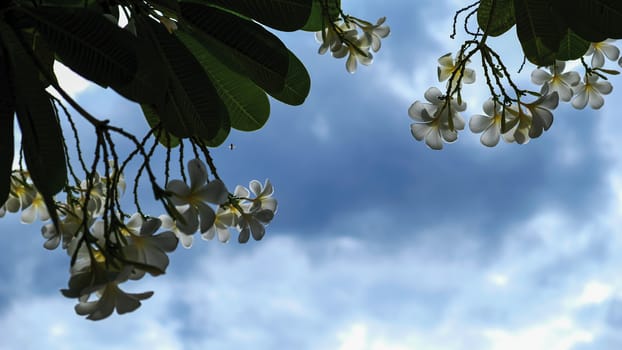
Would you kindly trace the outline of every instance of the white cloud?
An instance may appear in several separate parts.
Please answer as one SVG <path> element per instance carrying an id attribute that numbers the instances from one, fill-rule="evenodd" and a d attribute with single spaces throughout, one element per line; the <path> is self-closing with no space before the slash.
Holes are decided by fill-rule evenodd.
<path id="1" fill-rule="evenodd" d="M 83 78 L 61 63 L 55 60 L 54 67 L 54 71 L 58 78 L 60 85 L 72 98 L 76 98 L 79 94 L 87 90 L 91 86 L 94 84 Z M 53 88 L 47 89 L 58 98 L 62 98 L 58 94 Z"/>
<path id="2" fill-rule="evenodd" d="M 613 289 L 610 285 L 597 281 L 590 281 L 586 283 L 581 293 L 578 297 L 576 301 L 577 306 L 581 306 L 593 304 L 599 304 L 607 300 L 611 297 L 613 293 Z"/>
<path id="3" fill-rule="evenodd" d="M 536 322 L 535 325 L 520 329 L 505 330 L 497 329 L 489 329 L 483 331 L 484 336 L 489 340 L 491 349 L 508 350 L 543 349 L 554 350 L 570 350 L 575 346 L 582 343 L 590 343 L 593 339 L 593 334 L 588 331 L 580 329 L 571 319 L 560 317 L 549 320 Z"/>
<path id="4" fill-rule="evenodd" d="M 580 254 L 590 238 L 582 234 L 595 224 L 589 223 L 569 232 L 575 222 L 561 213 L 543 213 L 530 220 L 521 228 L 511 228 L 499 250 L 482 260 L 482 250 L 476 248 L 485 237 L 459 230 L 458 226 L 424 230 L 411 229 L 412 238 L 397 247 L 381 247 L 374 241 L 343 234 L 330 238 L 312 240 L 273 234 L 258 244 L 245 246 L 209 244 L 207 254 L 181 267 L 173 264 L 168 275 L 129 286 L 137 290 L 153 289 L 157 294 L 133 314 L 93 323 L 73 315 L 72 302 L 59 296 L 16 296 L 0 317 L 0 326 L 7 335 L 3 340 L 11 348 L 39 348 L 45 344 L 51 349 L 79 349 L 87 343 L 92 350 L 114 347 L 118 349 L 144 348 L 165 349 L 273 349 L 278 348 L 355 350 L 461 350 L 467 348 L 498 350 L 524 349 L 537 350 L 568 350 L 578 344 L 590 342 L 600 326 L 584 325 L 578 314 L 584 307 L 605 302 L 614 288 L 622 286 L 620 279 L 604 284 L 617 269 L 613 261 L 588 269 L 568 267 L 556 272 L 547 267 L 567 255 L 589 266 L 591 257 Z M 555 285 L 542 285 L 541 279 L 553 274 L 567 275 L 568 280 L 558 280 Z M 198 255 L 202 248 L 198 244 L 192 252 Z M 32 332 L 39 334 L 38 338 L 29 337 Z"/>

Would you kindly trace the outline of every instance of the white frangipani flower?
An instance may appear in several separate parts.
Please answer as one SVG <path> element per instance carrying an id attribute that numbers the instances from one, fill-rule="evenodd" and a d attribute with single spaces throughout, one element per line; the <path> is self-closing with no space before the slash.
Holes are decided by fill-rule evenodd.
<path id="1" fill-rule="evenodd" d="M 321 43 L 318 53 L 323 54 L 330 50 L 334 58 L 342 58 L 348 56 L 346 62 L 346 68 L 349 73 L 354 73 L 359 62 L 364 65 L 370 65 L 373 61 L 373 55 L 370 50 L 376 52 L 381 48 L 381 39 L 387 37 L 390 32 L 390 28 L 384 24 L 386 17 L 381 17 L 375 25 L 367 21 L 350 16 L 332 22 L 328 22 L 326 26 L 322 31 L 316 32 L 316 40 Z M 360 29 L 363 33 L 358 33 Z"/>
<path id="2" fill-rule="evenodd" d="M 573 87 L 579 84 L 581 79 L 579 74 L 577 72 L 573 71 L 564 72 L 565 66 L 565 61 L 557 61 L 555 65 L 547 67 L 549 72 L 542 69 L 536 69 L 531 74 L 531 81 L 538 85 L 542 85 L 541 92 L 544 96 L 549 93 L 556 92 L 559 94 L 559 98 L 563 101 L 570 101 L 573 95 Z"/>
<path id="3" fill-rule="evenodd" d="M 123 283 L 129 278 L 131 271 L 131 267 L 125 267 L 114 280 L 107 283 L 95 292 L 99 298 L 97 300 L 89 301 L 89 293 L 79 298 L 79 303 L 75 306 L 75 310 L 78 315 L 86 316 L 90 320 L 101 320 L 111 315 L 116 310 L 118 314 L 122 314 L 133 311 L 141 305 L 141 301 L 153 296 L 153 292 L 137 293 L 127 293 L 119 288 L 119 284 Z"/>
<path id="4" fill-rule="evenodd" d="M 102 215 L 104 210 L 104 206 L 106 195 L 106 188 L 105 184 L 103 180 L 98 173 L 95 173 L 91 179 L 90 190 L 89 189 L 89 183 L 85 180 L 81 182 L 80 187 L 83 193 L 83 200 L 86 200 L 86 195 L 88 190 L 89 198 L 89 202 L 87 203 L 87 207 L 88 211 L 93 217 L 97 217 Z"/>
<path id="5" fill-rule="evenodd" d="M 540 97 L 535 101 L 524 106 L 529 110 L 532 117 L 532 122 L 529 131 L 529 138 L 537 138 L 545 131 L 549 129 L 553 122 L 553 115 L 550 110 L 554 109 L 558 106 L 559 100 L 559 96 L 557 92 L 555 92 Z"/>
<path id="6" fill-rule="evenodd" d="M 238 213 L 233 211 L 228 208 L 226 209 L 221 207 L 217 210 L 215 219 L 214 224 L 211 228 L 202 234 L 202 238 L 206 240 L 212 240 L 216 236 L 218 236 L 218 240 L 223 243 L 229 242 L 230 237 L 230 233 L 229 228 L 237 225 Z"/>
<path id="7" fill-rule="evenodd" d="M 584 109 L 588 103 L 592 109 L 598 109 L 602 107 L 604 103 L 604 98 L 601 96 L 608 94 L 612 91 L 613 87 L 608 81 L 599 81 L 599 76 L 595 74 L 585 76 L 583 84 L 579 84 L 575 89 L 575 96 L 572 102 L 572 106 L 577 109 Z"/>
<path id="8" fill-rule="evenodd" d="M 489 98 L 483 105 L 483 108 L 485 115 L 475 115 L 470 118 L 469 125 L 470 130 L 474 133 L 483 133 L 480 137 L 480 142 L 487 147 L 493 147 L 497 145 L 500 139 L 501 133 L 502 121 L 505 116 L 506 122 L 509 123 L 511 118 L 515 118 L 512 114 L 504 112 L 503 106 L 499 103 Z"/>
<path id="9" fill-rule="evenodd" d="M 587 56 L 592 55 L 591 64 L 593 68 L 599 68 L 604 66 L 605 62 L 605 57 L 610 60 L 613 61 L 617 60 L 620 55 L 620 49 L 614 45 L 612 45 L 616 40 L 612 39 L 608 39 L 601 42 L 596 43 L 592 43 L 589 48 L 585 55 Z"/>
<path id="10" fill-rule="evenodd" d="M 164 214 L 158 217 L 161 221 L 162 228 L 169 231 L 173 232 L 182 244 L 184 248 L 188 249 L 192 246 L 193 240 L 193 236 L 189 234 L 183 233 L 177 226 L 175 220 L 168 215 Z"/>
<path id="11" fill-rule="evenodd" d="M 274 212 L 266 209 L 259 210 L 248 213 L 242 213 L 238 220 L 238 227 L 240 231 L 238 238 L 238 243 L 246 243 L 249 239 L 251 233 L 253 237 L 257 241 L 262 239 L 265 233 L 265 226 L 274 218 Z"/>
<path id="12" fill-rule="evenodd" d="M 378 19 L 375 25 L 370 23 L 370 22 L 353 17 L 348 17 L 348 21 L 349 20 L 353 22 L 360 27 L 367 39 L 370 44 L 371 49 L 375 52 L 378 52 L 381 47 L 381 39 L 387 37 L 390 33 L 390 27 L 382 24 L 386 21 L 386 17 L 382 17 Z"/>
<path id="13" fill-rule="evenodd" d="M 411 124 L 411 134 L 419 141 L 425 140 L 426 145 L 433 149 L 438 150 L 443 149 L 443 141 L 449 143 L 456 141 L 458 137 L 458 130 L 464 129 L 465 123 L 459 112 L 466 110 L 466 103 L 458 104 L 455 100 L 451 99 L 448 101 L 438 88 L 432 87 L 425 92 L 424 96 L 429 103 L 423 103 L 419 101 L 415 101 L 408 110 L 409 116 L 416 122 Z M 450 117 L 453 124 L 453 130 L 449 123 Z"/>
<path id="14" fill-rule="evenodd" d="M 47 207 L 41 194 L 37 192 L 31 203 L 27 208 L 22 211 L 21 218 L 22 223 L 30 224 L 34 222 L 37 218 L 42 221 L 47 221 L 50 217 Z"/>
<path id="15" fill-rule="evenodd" d="M 81 227 L 83 218 L 82 211 L 76 211 L 74 212 L 69 212 L 64 219 L 59 222 L 59 232 L 54 224 L 52 223 L 45 224 L 41 229 L 42 235 L 46 240 L 44 247 L 51 250 L 57 248 L 62 240 L 62 248 L 67 249 L 70 243 L 77 234 Z"/>
<path id="16" fill-rule="evenodd" d="M 332 52 L 333 57 L 338 58 L 342 58 L 347 55 L 348 57 L 346 61 L 346 68 L 349 73 L 354 73 L 357 68 L 357 62 L 366 65 L 370 65 L 373 61 L 373 55 L 369 52 L 370 44 L 367 37 L 363 36 L 359 38 L 357 30 L 349 30 L 343 33 L 344 40 L 343 38 L 344 45 L 341 46 L 340 49 Z"/>
<path id="17" fill-rule="evenodd" d="M 27 182 L 28 176 L 27 172 L 21 172 L 11 177 L 10 194 L 4 206 L 8 212 L 15 213 L 30 206 L 37 193 L 32 184 Z"/>
<path id="18" fill-rule="evenodd" d="M 263 187 L 260 182 L 256 180 L 252 180 L 249 184 L 249 188 L 251 192 L 255 195 L 255 198 L 251 199 L 252 205 L 249 210 L 253 211 L 261 209 L 266 209 L 276 213 L 277 203 L 276 199 L 272 197 L 273 191 L 274 193 L 273 187 L 269 179 L 266 179 Z"/>
<path id="19" fill-rule="evenodd" d="M 451 53 L 447 53 L 438 59 L 439 66 L 437 68 L 437 72 L 439 83 L 451 78 L 451 77 L 456 71 L 452 84 L 450 91 L 454 92 L 453 91 L 456 87 L 459 78 L 461 77 L 460 84 L 471 84 L 475 82 L 476 78 L 474 69 L 466 68 L 462 71 L 462 65 L 458 64 L 461 60 L 457 57 L 455 61 Z"/>
<path id="20" fill-rule="evenodd" d="M 154 275 L 163 274 L 169 263 L 169 259 L 166 252 L 171 252 L 176 248 L 178 240 L 173 232 L 167 231 L 155 234 L 161 225 L 161 221 L 156 218 L 149 218 L 143 222 L 138 233 L 131 232 L 127 237 L 127 245 L 123 246 L 121 250 L 125 258 L 131 262 L 157 269 L 147 271 Z M 142 269 L 142 266 L 138 268 Z"/>
<path id="21" fill-rule="evenodd" d="M 339 27 L 340 23 L 335 23 L 335 26 L 328 24 L 324 30 L 315 33 L 316 40 L 321 44 L 318 50 L 318 54 L 324 54 L 330 49 L 331 52 L 337 51 L 342 47 L 343 43 L 340 36 L 337 32 L 337 30 L 344 30 Z"/>
<path id="22" fill-rule="evenodd" d="M 207 183 L 207 169 L 204 163 L 199 159 L 194 159 L 188 162 L 188 171 L 191 183 L 190 187 L 181 180 L 172 180 L 167 184 L 166 189 L 172 194 L 171 199 L 172 203 L 177 206 L 186 206 L 188 207 L 182 216 L 189 218 L 186 222 L 177 221 L 177 228 L 187 234 L 192 234 L 196 232 L 197 226 L 196 218 L 200 218 L 200 231 L 205 232 L 213 225 L 215 217 L 214 210 L 206 203 L 221 204 L 226 202 L 229 194 L 221 180 L 216 179 Z"/>
<path id="23" fill-rule="evenodd" d="M 505 109 L 513 116 L 507 126 L 510 130 L 502 135 L 506 142 L 515 142 L 519 144 L 526 144 L 533 138 L 537 138 L 545 131 L 549 129 L 553 122 L 553 114 L 549 111 L 557 107 L 559 99 L 557 92 L 553 92 L 552 94 L 540 96 L 538 99 L 530 103 L 523 103 L 515 104 Z"/>

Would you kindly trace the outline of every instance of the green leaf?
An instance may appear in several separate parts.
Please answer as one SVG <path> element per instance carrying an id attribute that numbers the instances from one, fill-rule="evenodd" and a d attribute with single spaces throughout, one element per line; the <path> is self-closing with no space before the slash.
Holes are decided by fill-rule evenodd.
<path id="1" fill-rule="evenodd" d="M 579 36 L 570 29 L 568 29 L 566 34 L 561 40 L 559 49 L 556 56 L 556 60 L 566 61 L 569 60 L 573 60 L 581 58 L 587 51 L 589 49 L 590 43 Z"/>
<path id="2" fill-rule="evenodd" d="M 161 119 L 157 112 L 155 108 L 149 105 L 145 104 L 141 104 L 141 108 L 146 120 L 151 128 L 157 126 L 161 121 Z M 174 148 L 178 146 L 180 142 L 179 138 L 176 137 L 165 130 L 163 130 L 157 140 L 163 145 L 168 148 Z"/>
<path id="3" fill-rule="evenodd" d="M 311 81 L 307 70 L 302 62 L 289 50 L 289 66 L 284 89 L 278 93 L 272 93 L 269 95 L 282 102 L 291 105 L 301 105 L 309 94 Z"/>
<path id="4" fill-rule="evenodd" d="M 217 92 L 227 108 L 230 120 L 231 126 L 236 129 L 244 131 L 252 131 L 260 129 L 267 122 L 270 112 L 270 105 L 266 94 L 249 79 L 232 71 L 219 61 L 200 43 L 190 35 L 182 31 L 176 31 L 176 35 L 190 50 L 201 64 L 209 76 L 215 87 Z"/>
<path id="5" fill-rule="evenodd" d="M 250 21 L 212 7 L 186 2 L 180 3 L 183 18 L 196 29 L 191 33 L 206 46 L 212 48 L 211 52 L 222 62 L 237 72 L 247 76 L 259 86 L 268 92 L 280 92 L 284 87 L 289 61 L 288 51 L 284 44 L 274 35 L 259 25 Z"/>
<path id="6" fill-rule="evenodd" d="M 312 4 L 312 0 L 239 0 L 235 1 L 227 0 L 206 0 L 201 3 L 209 3 L 223 8 L 243 15 L 275 29 L 285 31 L 294 31 L 300 29 L 306 24 L 311 13 Z"/>
<path id="7" fill-rule="evenodd" d="M 217 135 L 220 128 L 227 117 L 225 108 L 208 76 L 201 65 L 187 48 L 176 37 L 165 30 L 163 26 L 149 18 L 137 17 L 137 28 L 139 36 L 149 39 L 157 54 L 153 59 L 158 61 L 162 68 L 162 74 L 168 77 L 168 91 L 164 100 L 154 105 L 165 129 L 177 137 L 187 137 L 196 136 L 203 139 L 210 139 Z"/>
<path id="8" fill-rule="evenodd" d="M 619 39 L 622 38 L 622 1 L 618 0 L 551 0 L 553 11 L 559 14 L 573 31 L 585 40 L 592 42 L 599 42 L 609 38 Z"/>
<path id="9" fill-rule="evenodd" d="M 0 47 L 0 206 L 5 203 L 9 195 L 10 190 L 12 166 L 14 154 L 14 141 L 13 128 L 15 110 L 13 90 L 11 83 L 9 72 L 9 63 L 4 52 L 4 48 Z"/>
<path id="10" fill-rule="evenodd" d="M 499 36 L 511 29 L 515 24 L 514 7 L 513 0 L 481 0 L 477 12 L 477 18 L 479 27 L 490 36 Z M 496 4 L 493 10 L 493 2 Z"/>
<path id="11" fill-rule="evenodd" d="M 55 224 L 59 224 L 53 196 L 65 186 L 67 179 L 66 161 L 64 151 L 64 140 L 58 119 L 49 97 L 39 79 L 37 67 L 12 28 L 0 21 L 0 35 L 9 55 L 12 76 L 11 80 L 14 84 L 17 117 L 22 135 L 22 144 L 26 164 L 34 184 L 43 197 L 44 201 Z"/>
<path id="12" fill-rule="evenodd" d="M 514 0 L 514 5 L 517 28 L 517 33 L 525 55 L 530 62 L 540 66 L 544 66 L 554 64 L 555 59 L 555 55 L 560 46 L 560 42 L 567 29 L 560 24 L 558 19 L 551 11 L 550 5 L 548 0 Z"/>
<path id="13" fill-rule="evenodd" d="M 311 13 L 307 22 L 303 27 L 302 30 L 309 31 L 321 31 L 327 23 L 323 15 L 322 8 L 322 0 L 313 0 Z M 340 16 L 341 4 L 341 0 L 337 0 L 335 1 L 330 1 L 328 5 L 328 12 L 331 20 L 336 20 Z"/>
<path id="14" fill-rule="evenodd" d="M 54 53 L 43 39 L 40 34 L 39 34 L 33 30 L 22 30 L 20 34 L 28 44 L 41 64 L 45 67 L 46 73 L 45 75 L 41 73 L 39 75 L 40 80 L 45 86 L 49 85 L 46 75 L 51 77 L 56 80 L 55 74 L 53 69 L 53 65 L 55 61 Z"/>
<path id="15" fill-rule="evenodd" d="M 47 6 L 56 7 L 60 6 L 65 7 L 84 8 L 96 5 L 96 0 L 40 0 L 40 6 Z"/>
<path id="16" fill-rule="evenodd" d="M 127 31 L 120 28 L 97 12 L 85 9 L 36 8 L 27 10 L 21 7 L 26 14 L 36 21 L 38 30 L 45 39 L 50 48 L 56 53 L 60 61 L 73 70 L 84 77 L 104 87 L 110 86 L 115 87 L 122 86 L 131 81 L 136 73 L 138 64 L 134 37 Z"/>
<path id="17" fill-rule="evenodd" d="M 205 143 L 206 146 L 211 147 L 217 147 L 221 145 L 227 138 L 230 132 L 231 127 L 228 119 L 226 119 L 223 124 L 223 125 L 218 131 L 216 135 L 210 139 L 205 139 L 201 140 Z"/>
<path id="18" fill-rule="evenodd" d="M 142 37 L 136 39 L 135 45 L 137 54 L 138 69 L 132 80 L 125 84 L 114 87 L 114 90 L 123 96 L 133 101 L 143 104 L 155 104 L 164 100 L 166 96 L 168 85 L 168 76 L 162 72 L 161 61 L 153 58 L 158 56 L 158 53 L 149 41 Z"/>

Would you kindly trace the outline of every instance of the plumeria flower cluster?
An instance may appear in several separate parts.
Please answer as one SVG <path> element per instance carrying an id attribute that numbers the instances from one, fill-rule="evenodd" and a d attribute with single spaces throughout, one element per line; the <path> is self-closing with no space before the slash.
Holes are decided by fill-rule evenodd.
<path id="1" fill-rule="evenodd" d="M 188 162 L 189 185 L 181 180 L 170 180 L 166 187 L 169 214 L 152 217 L 139 213 L 128 215 L 109 210 L 111 202 L 118 200 L 125 190 L 125 181 L 122 174 L 112 167 L 108 177 L 94 173 L 89 178 L 68 191 L 64 201 L 57 201 L 55 211 L 58 221 L 52 222 L 50 213 L 32 182 L 27 171 L 15 170 L 11 177 L 11 186 L 8 199 L 0 208 L 0 218 L 8 212 L 13 213 L 21 212 L 21 222 L 34 223 L 37 219 L 42 222 L 42 234 L 45 239 L 44 247 L 51 250 L 61 246 L 71 258 L 70 278 L 67 289 L 62 290 L 64 296 L 78 299 L 75 311 L 91 320 L 98 320 L 108 317 L 115 311 L 119 314 L 130 312 L 141 306 L 141 301 L 151 297 L 152 292 L 134 294 L 123 291 L 120 285 L 128 281 L 141 279 L 147 274 L 155 276 L 164 274 L 169 264 L 168 254 L 177 248 L 179 240 L 186 249 L 191 246 L 194 233 L 199 232 L 207 240 L 217 236 L 220 242 L 228 242 L 231 228 L 239 232 L 238 241 L 244 243 L 252 236 L 258 241 L 265 235 L 265 226 L 271 222 L 277 209 L 277 201 L 272 196 L 274 191 L 269 179 L 263 184 L 255 180 L 251 181 L 249 189 L 238 185 L 233 194 L 229 193 L 223 182 L 218 179 L 208 181 L 207 169 L 202 160 L 194 159 Z"/>
<path id="2" fill-rule="evenodd" d="M 531 74 L 531 81 L 540 87 L 540 92 L 519 91 L 507 76 L 516 93 L 517 98 L 508 98 L 495 95 L 483 104 L 484 114 L 473 115 L 469 122 L 469 129 L 474 133 L 481 133 L 480 141 L 484 146 L 495 147 L 502 137 L 508 143 L 514 142 L 524 144 L 540 136 L 551 127 L 554 117 L 552 112 L 560 102 L 570 102 L 575 109 L 583 109 L 588 105 L 593 109 L 600 109 L 604 103 L 603 95 L 609 94 L 613 88 L 605 75 L 618 74 L 618 71 L 604 68 L 607 60 L 617 62 L 622 68 L 622 60 L 619 49 L 613 44 L 613 40 L 592 44 L 579 64 L 574 66 L 584 68 L 583 79 L 577 71 L 567 69 L 567 62 L 557 61 L 554 65 L 535 69 Z M 465 111 L 467 105 L 462 102 L 461 93 L 463 85 L 475 82 L 475 71 L 467 67 L 469 61 L 461 52 L 454 58 L 450 53 L 439 57 L 437 71 L 439 83 L 447 80 L 445 93 L 434 87 L 428 89 L 424 95 L 427 102 L 415 101 L 409 109 L 408 113 L 415 122 L 411 124 L 411 133 L 416 140 L 423 141 L 432 149 L 439 150 L 443 148 L 443 144 L 454 142 L 465 125 L 465 121 L 459 113 Z M 492 71 L 498 79 L 503 78 L 507 71 L 494 67 Z M 525 101 L 528 94 L 537 95 L 536 99 L 530 102 Z M 494 91 L 489 73 L 486 74 L 487 84 Z M 587 57 L 592 65 L 587 66 Z"/>
<path id="3" fill-rule="evenodd" d="M 463 83 L 470 84 L 475 82 L 475 71 L 466 67 L 468 61 L 459 53 L 454 61 L 451 52 L 439 58 L 437 72 L 439 83 L 448 80 L 445 95 L 437 87 L 431 87 L 425 92 L 424 97 L 429 103 L 415 101 L 408 110 L 409 115 L 415 122 L 411 124 L 411 132 L 414 138 L 420 141 L 424 140 L 427 146 L 436 150 L 442 149 L 444 143 L 451 143 L 456 141 L 458 137 L 458 131 L 463 130 L 466 122 L 459 112 L 464 112 L 467 107 L 466 103 L 461 99 L 460 92 Z"/>
<path id="4" fill-rule="evenodd" d="M 254 239 L 261 240 L 265 233 L 265 225 L 269 224 L 277 210 L 277 202 L 272 196 L 274 188 L 268 179 L 263 185 L 257 180 L 250 181 L 250 190 L 238 185 L 233 194 L 229 193 L 222 181 L 215 179 L 208 182 L 208 175 L 206 166 L 200 159 L 193 159 L 188 164 L 188 171 L 190 179 L 190 186 L 180 180 L 173 180 L 168 183 L 166 188 L 170 194 L 173 207 L 169 210 L 174 215 L 161 217 L 172 229 L 182 242 L 183 246 L 189 248 L 192 243 L 192 236 L 199 231 L 203 239 L 210 240 L 217 236 L 219 241 L 226 242 L 230 240 L 230 229 L 236 229 L 239 233 L 238 242 L 247 243 L 251 232 Z M 208 204 L 213 204 L 217 206 L 216 211 Z"/>
<path id="5" fill-rule="evenodd" d="M 553 121 L 553 115 L 551 111 L 557 107 L 559 99 L 557 91 L 553 93 L 541 96 L 531 103 L 514 103 L 508 106 L 491 99 L 484 103 L 484 111 L 485 115 L 476 115 L 472 116 L 469 122 L 469 128 L 474 133 L 481 133 L 480 141 L 484 146 L 493 147 L 497 145 L 501 137 L 508 143 L 515 142 L 519 144 L 526 144 L 530 139 L 539 137 L 545 131 L 549 129 Z"/>
<path id="6" fill-rule="evenodd" d="M 425 140 L 426 145 L 433 149 L 438 150 L 443 149 L 443 142 L 450 143 L 456 141 L 458 137 L 458 130 L 464 129 L 465 122 L 460 113 L 466 110 L 466 102 L 458 103 L 453 97 L 443 95 L 439 89 L 432 87 L 427 90 L 424 96 L 429 103 L 417 101 L 411 105 L 408 112 L 410 116 L 415 122 L 411 124 L 411 134 L 419 141 Z"/>
<path id="7" fill-rule="evenodd" d="M 355 73 L 359 61 L 362 65 L 370 65 L 373 60 L 373 56 L 372 52 L 378 52 L 381 47 L 381 40 L 389 35 L 391 29 L 384 24 L 386 18 L 382 17 L 374 24 L 364 20 L 351 16 L 344 16 L 333 21 L 327 20 L 327 25 L 322 31 L 316 32 L 316 39 L 321 44 L 318 53 L 323 55 L 330 50 L 333 57 L 338 58 L 342 58 L 348 56 L 346 62 L 346 70 L 350 73 Z"/>

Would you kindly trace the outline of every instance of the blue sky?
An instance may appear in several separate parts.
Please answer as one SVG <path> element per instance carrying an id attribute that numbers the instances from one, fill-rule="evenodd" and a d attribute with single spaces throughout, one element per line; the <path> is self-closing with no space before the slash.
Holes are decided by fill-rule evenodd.
<path id="1" fill-rule="evenodd" d="M 349 76 L 343 62 L 316 53 L 318 45 L 310 33 L 287 34 L 282 37 L 307 66 L 312 78 L 312 91 L 304 106 L 294 107 L 273 103 L 270 121 L 259 133 L 233 133 L 227 143 L 235 143 L 235 150 L 221 149 L 213 151 L 221 175 L 230 188 L 253 179 L 272 179 L 280 208 L 263 241 L 243 245 L 197 240 L 191 250 L 177 249 L 166 275 L 128 284 L 129 291 L 155 290 L 155 295 L 134 313 L 97 322 L 86 321 L 73 313 L 74 302 L 59 295 L 68 278 L 68 259 L 62 251 L 45 251 L 38 225 L 21 225 L 16 214 L 0 220 L 0 281 L 0 349 L 211 349 L 460 350 L 592 350 L 613 349 L 622 347 L 622 236 L 622 155 L 617 149 L 620 136 L 620 79 L 613 79 L 614 89 L 601 111 L 575 110 L 564 104 L 555 111 L 555 121 L 548 133 L 526 145 L 502 144 L 492 149 L 479 145 L 478 135 L 463 132 L 458 141 L 438 153 L 410 136 L 407 108 L 436 82 L 436 58 L 448 52 L 455 52 L 460 43 L 449 39 L 452 12 L 461 6 L 461 1 L 393 1 L 387 3 L 343 1 L 346 12 L 370 20 L 386 15 L 392 30 L 373 64 Z M 134 131 L 146 130 L 138 110 L 111 93 L 90 87 L 77 98 L 97 115 L 105 115 Z M 486 91 L 479 86 L 468 88 L 466 117 L 480 112 Z M 517 64 L 515 38 L 497 41 Z M 144 191 L 145 202 L 152 199 L 151 193 Z M 521 80 L 528 85 L 528 73 Z"/>

